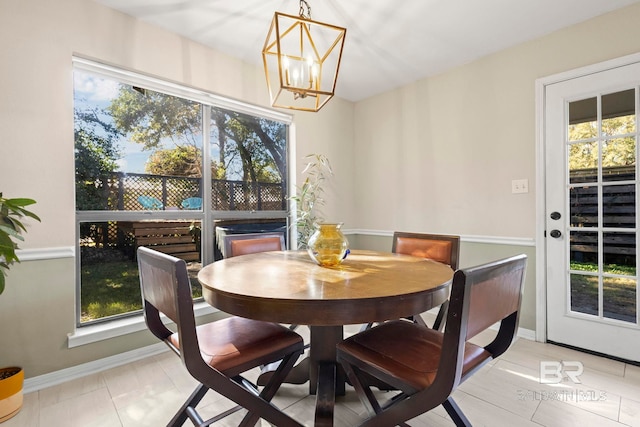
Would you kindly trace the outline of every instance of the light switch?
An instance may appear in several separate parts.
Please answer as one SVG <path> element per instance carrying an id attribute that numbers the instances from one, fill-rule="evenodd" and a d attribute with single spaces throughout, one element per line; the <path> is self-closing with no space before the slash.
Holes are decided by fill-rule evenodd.
<path id="1" fill-rule="evenodd" d="M 517 180 L 512 180 L 512 192 L 513 194 L 524 193 L 528 193 L 528 179 L 515 179 Z"/>

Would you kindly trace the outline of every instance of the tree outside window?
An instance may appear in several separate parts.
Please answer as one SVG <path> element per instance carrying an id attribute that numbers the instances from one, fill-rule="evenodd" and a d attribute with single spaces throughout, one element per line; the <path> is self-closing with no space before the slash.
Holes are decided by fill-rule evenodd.
<path id="1" fill-rule="evenodd" d="M 259 116 L 235 111 L 126 83 L 77 68 L 74 72 L 74 121 L 77 225 L 79 230 L 78 245 L 80 259 L 78 324 L 86 324 L 138 312 L 141 308 L 135 251 L 138 246 L 148 246 L 186 260 L 190 269 L 195 299 L 202 294 L 195 276 L 202 265 L 214 259 L 203 259 L 202 242 L 214 235 L 214 224 L 203 221 L 206 211 L 227 219 L 244 216 L 243 212 L 275 211 L 280 218 L 287 215 L 287 124 Z"/>

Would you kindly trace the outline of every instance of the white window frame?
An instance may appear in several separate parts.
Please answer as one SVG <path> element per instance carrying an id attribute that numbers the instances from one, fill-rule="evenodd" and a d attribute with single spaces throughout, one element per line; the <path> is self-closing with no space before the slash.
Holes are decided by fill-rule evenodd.
<path id="1" fill-rule="evenodd" d="M 121 83 L 156 91 L 200 103 L 203 107 L 203 136 L 202 147 L 203 165 L 210 165 L 210 108 L 217 107 L 280 122 L 288 126 L 287 145 L 287 173 L 289 195 L 295 193 L 295 149 L 293 115 L 209 92 L 186 85 L 105 64 L 94 60 L 73 55 L 72 60 L 73 69 L 116 80 Z M 295 207 L 291 201 L 285 211 L 213 211 L 204 204 L 202 211 L 124 212 L 108 211 L 108 220 L 138 220 L 159 217 L 163 219 L 191 219 L 201 221 L 203 229 L 210 227 L 215 219 L 258 219 L 279 216 L 287 219 L 288 224 L 295 220 Z M 68 344 L 69 348 L 110 338 L 146 329 L 142 314 L 106 320 L 100 323 L 85 325 L 80 324 L 80 305 L 76 303 L 76 330 L 69 335 Z M 79 230 L 81 222 L 95 222 L 106 221 L 104 211 L 76 211 L 76 241 L 75 245 L 76 277 L 76 298 L 80 302 L 80 261 Z M 212 230 L 207 233 L 202 233 L 202 260 L 203 266 L 213 261 L 213 252 L 214 238 Z M 204 167 L 202 173 L 202 182 L 203 200 L 211 200 L 211 175 L 210 168 Z M 205 303 L 196 303 L 195 308 L 197 316 L 219 311 Z M 295 226 L 290 240 L 294 246 L 296 241 Z"/>

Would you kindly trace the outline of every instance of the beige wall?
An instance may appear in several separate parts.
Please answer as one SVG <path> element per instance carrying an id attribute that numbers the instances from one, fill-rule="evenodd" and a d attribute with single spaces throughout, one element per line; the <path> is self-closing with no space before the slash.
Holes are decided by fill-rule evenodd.
<path id="1" fill-rule="evenodd" d="M 535 247 L 530 245 L 506 244 L 496 244 L 483 242 L 463 240 L 460 245 L 460 253 L 459 268 L 466 268 L 524 253 L 528 258 L 521 311 L 520 322 L 520 327 L 529 331 L 534 331 L 536 326 L 535 298 L 536 288 L 535 278 L 536 258 Z M 383 251 L 390 251 L 392 244 L 392 236 L 357 234 L 348 236 L 350 247 L 356 249 L 365 249 Z"/>
<path id="2" fill-rule="evenodd" d="M 355 155 L 354 171 L 359 228 L 382 230 L 397 229 L 497 237 L 533 238 L 535 234 L 535 134 L 535 79 L 640 51 L 640 5 L 636 5 L 492 55 L 453 70 L 357 103 L 355 117 Z M 528 179 L 530 192 L 526 194 L 511 194 L 511 179 Z"/>
<path id="3" fill-rule="evenodd" d="M 39 201 L 36 209 L 43 219 L 43 224 L 32 226 L 24 248 L 73 246 L 74 193 L 72 54 L 76 54 L 171 81 L 178 82 L 259 105 L 268 106 L 268 95 L 263 71 L 198 44 L 101 6 L 89 0 L 64 0 L 52 2 L 46 0 L 0 1 L 0 121 L 0 181 L 5 196 L 29 196 Z M 350 192 L 351 180 L 349 173 L 353 134 L 353 104 L 338 100 L 329 104 L 319 113 L 296 113 L 298 158 L 315 151 L 335 156 L 336 184 Z M 348 224 L 353 216 L 353 205 L 345 204 L 340 207 L 344 219 Z M 345 160 L 337 159 L 338 155 L 344 156 Z M 262 46 L 256 46 L 257 55 Z"/>
<path id="4" fill-rule="evenodd" d="M 74 200 L 72 54 L 78 55 L 263 106 L 268 106 L 268 96 L 263 71 L 170 33 L 105 8 L 89 0 L 0 0 L 0 191 L 7 197 L 31 197 L 38 201 L 33 210 L 41 216 L 42 223 L 31 224 L 23 249 L 47 251 L 52 248 L 63 248 L 69 251 L 75 245 Z M 75 270 L 73 258 L 28 261 L 14 267 L 7 281 L 7 289 L 0 299 L 0 366 L 15 364 L 22 365 L 28 378 L 155 343 L 146 331 L 71 349 L 67 349 L 67 335 L 75 329 Z M 336 173 L 326 196 L 339 202 L 327 207 L 327 214 L 352 225 L 354 217 L 352 198 L 348 193 L 352 191 L 351 164 L 353 132 L 353 104 L 340 100 L 334 100 L 318 113 L 297 113 L 294 119 L 297 159 L 309 153 L 324 153 L 331 158 Z"/>
<path id="5" fill-rule="evenodd" d="M 297 159 L 312 151 L 329 155 L 336 173 L 327 191 L 326 218 L 345 222 L 345 228 L 425 231 L 480 236 L 532 239 L 535 232 L 535 116 L 534 83 L 536 78 L 640 51 L 640 4 L 581 24 L 356 104 L 334 99 L 318 114 L 302 113 L 295 115 Z M 26 196 L 39 200 L 35 208 L 44 221 L 30 227 L 25 249 L 68 248 L 74 246 L 73 136 L 71 55 L 76 54 L 261 105 L 267 105 L 267 94 L 261 70 L 154 27 L 145 24 L 85 0 L 0 0 L 0 190 L 7 196 Z M 21 364 L 28 378 L 154 343 L 145 332 L 69 349 L 66 335 L 73 331 L 75 303 L 74 260 L 64 258 L 26 262 L 12 269 L 6 293 L 0 296 L 0 365 Z M 531 247 L 473 243 L 463 244 L 462 266 L 495 258 L 513 250 L 532 252 Z M 535 311 L 533 282 L 534 268 L 529 267 L 523 327 L 533 328 Z M 511 179 L 529 178 L 530 194 L 511 195 Z M 364 233 L 356 237 L 363 246 L 381 244 Z"/>
<path id="6" fill-rule="evenodd" d="M 536 266 L 535 249 L 526 242 L 536 237 L 536 150 L 535 81 L 539 78 L 634 53 L 640 51 L 640 5 L 635 5 L 497 53 L 439 75 L 379 95 L 356 104 L 355 121 L 354 193 L 356 198 L 358 225 L 359 229 L 419 231 L 462 235 L 461 266 L 466 267 L 516 253 L 526 253 L 529 257 L 521 320 L 521 327 L 532 330 L 536 328 Z M 354 241 L 362 247 L 390 248 L 390 239 L 358 235 Z M 483 240 L 481 236 L 519 240 L 520 244 L 465 243 L 464 240 Z M 528 179 L 530 192 L 526 194 L 511 194 L 512 179 Z"/>

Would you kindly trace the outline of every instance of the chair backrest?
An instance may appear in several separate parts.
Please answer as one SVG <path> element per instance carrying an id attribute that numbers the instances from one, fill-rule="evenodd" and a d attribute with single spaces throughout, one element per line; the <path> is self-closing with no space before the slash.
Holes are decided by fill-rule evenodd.
<path id="1" fill-rule="evenodd" d="M 149 329 L 155 336 L 164 341 L 172 350 L 181 355 L 186 365 L 188 355 L 196 355 L 195 360 L 199 359 L 199 349 L 196 335 L 191 286 L 188 275 L 186 261 L 145 247 L 138 247 L 137 252 L 137 257 L 142 298 L 145 321 Z M 170 330 L 161 320 L 161 314 L 163 314 L 175 323 L 180 342 L 180 350 L 173 345 L 167 340 L 175 331 Z"/>
<path id="2" fill-rule="evenodd" d="M 508 349 L 517 334 L 527 259 L 526 255 L 519 255 L 475 267 L 457 270 L 454 276 L 451 291 L 440 364 L 436 381 L 443 380 L 454 387 L 476 369 L 472 369 L 463 374 L 462 370 L 465 353 L 465 345 L 467 341 L 496 323 L 501 322 L 496 338 L 484 348 L 489 354 L 491 359 L 498 357 Z"/>
<path id="3" fill-rule="evenodd" d="M 223 254 L 225 258 L 261 252 L 274 251 L 280 251 L 285 249 L 285 245 L 284 232 L 270 232 L 268 233 L 258 233 L 232 234 L 224 236 L 224 249 Z"/>
<path id="4" fill-rule="evenodd" d="M 144 209 L 151 210 L 162 210 L 164 207 L 162 202 L 158 199 L 152 196 L 143 195 L 138 197 L 138 201 L 142 206 Z"/>
<path id="5" fill-rule="evenodd" d="M 193 210 L 198 210 L 202 209 L 202 198 L 200 197 L 191 197 L 184 199 L 181 203 L 181 204 L 184 209 Z"/>
<path id="6" fill-rule="evenodd" d="M 455 271 L 458 267 L 460 236 L 403 232 L 394 232 L 392 248 L 392 252 L 430 259 L 450 265 Z"/>

